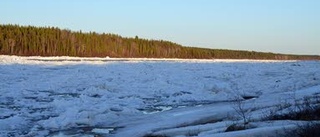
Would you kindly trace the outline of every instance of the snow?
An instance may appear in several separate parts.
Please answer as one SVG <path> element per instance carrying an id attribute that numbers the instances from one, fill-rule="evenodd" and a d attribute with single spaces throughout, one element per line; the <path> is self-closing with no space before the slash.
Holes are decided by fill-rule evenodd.
<path id="1" fill-rule="evenodd" d="M 288 125 L 284 125 L 282 124 L 278 126 L 279 125 L 274 125 L 261 127 L 257 128 L 250 129 L 239 131 L 231 132 L 227 132 L 208 135 L 201 135 L 204 137 L 241 137 L 262 137 L 260 136 L 267 137 L 277 137 L 285 135 L 285 132 L 287 132 L 294 129 L 295 125 L 293 124 L 285 123 Z"/>
<path id="2" fill-rule="evenodd" d="M 263 60 L 225 60 L 209 59 L 205 60 L 189 59 L 155 59 L 139 58 L 135 59 L 119 58 L 89 58 L 67 57 L 30 57 L 8 56 L 0 55 L 0 136 L 93 136 L 97 135 L 121 137 L 128 136 L 136 137 L 150 135 L 183 136 L 261 136 L 276 136 L 285 129 L 295 129 L 294 121 L 261 121 L 262 117 L 269 111 L 280 104 L 290 103 L 308 96 L 315 96 L 320 94 L 320 61 L 285 61 Z M 249 109 L 250 118 L 254 120 L 251 124 L 255 125 L 253 129 L 231 132 L 224 132 L 233 122 L 241 122 L 234 108 L 236 100 L 245 96 L 249 98 L 242 101 L 244 108 Z"/>

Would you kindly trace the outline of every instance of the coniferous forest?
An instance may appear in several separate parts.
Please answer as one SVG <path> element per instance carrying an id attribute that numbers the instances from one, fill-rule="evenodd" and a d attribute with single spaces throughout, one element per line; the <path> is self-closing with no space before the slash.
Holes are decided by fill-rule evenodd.
<path id="1" fill-rule="evenodd" d="M 130 57 L 139 58 L 182 58 L 225 59 L 290 59 L 309 60 L 320 59 L 320 56 L 304 55 L 292 55 L 268 53 L 248 51 L 227 50 L 190 47 L 184 47 L 178 44 L 172 42 L 160 40 L 149 40 L 140 38 L 137 36 L 134 38 L 128 38 L 113 34 L 97 33 L 94 32 L 84 33 L 80 31 L 73 31 L 51 27 L 38 27 L 30 26 L 8 25 L 0 25 L 0 54 L 9 55 L 32 56 L 69 56 L 92 57 L 115 57 L 132 58 Z"/>

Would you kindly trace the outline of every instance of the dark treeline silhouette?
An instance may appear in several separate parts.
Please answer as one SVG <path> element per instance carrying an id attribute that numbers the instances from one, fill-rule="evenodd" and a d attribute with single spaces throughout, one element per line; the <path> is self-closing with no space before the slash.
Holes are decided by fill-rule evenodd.
<path id="1" fill-rule="evenodd" d="M 30 26 L 8 25 L 0 25 L 0 54 L 10 55 L 31 56 L 69 56 L 92 57 L 133 57 L 138 58 L 142 57 L 155 58 L 207 58 L 226 59 L 224 58 L 233 59 L 320 59 L 320 56 L 295 55 L 291 55 L 246 51 L 210 49 L 191 47 L 184 47 L 178 44 L 167 41 L 159 40 L 152 40 L 142 39 L 137 36 L 134 38 L 127 38 L 112 34 L 99 34 L 94 32 L 84 33 L 80 31 L 75 32 L 68 30 L 64 30 L 53 27 L 38 27 Z"/>

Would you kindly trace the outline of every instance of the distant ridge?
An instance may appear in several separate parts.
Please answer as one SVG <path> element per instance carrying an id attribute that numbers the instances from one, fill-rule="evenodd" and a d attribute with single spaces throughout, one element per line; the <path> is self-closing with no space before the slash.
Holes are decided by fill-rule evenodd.
<path id="1" fill-rule="evenodd" d="M 9 25 L 0 25 L 0 54 L 7 55 L 34 56 L 67 56 L 90 57 L 106 57 L 106 56 L 118 58 L 184 58 L 207 59 L 261 59 L 284 60 L 320 60 L 320 56 L 314 55 L 295 55 L 281 54 L 247 51 L 234 50 L 212 49 L 190 47 L 186 47 L 172 42 L 160 40 L 152 40 L 142 39 L 137 36 L 134 38 L 127 38 L 112 34 L 99 34 L 94 32 L 84 33 L 78 30 L 77 32 L 53 27 L 43 27 L 25 26 L 13 25 L 7 24 Z"/>

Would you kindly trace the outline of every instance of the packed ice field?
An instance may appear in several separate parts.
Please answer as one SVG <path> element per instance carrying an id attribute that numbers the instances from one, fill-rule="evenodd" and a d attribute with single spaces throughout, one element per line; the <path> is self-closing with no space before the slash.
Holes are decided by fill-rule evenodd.
<path id="1" fill-rule="evenodd" d="M 283 135 L 289 130 L 296 130 L 298 123 L 304 123 L 308 121 L 284 120 L 271 120 L 266 118 L 270 112 L 279 113 L 286 113 L 286 107 L 277 107 L 294 103 L 305 98 L 317 98 L 320 94 L 320 61 L 283 61 L 261 60 L 223 60 L 209 59 L 205 60 L 189 59 L 126 59 L 102 58 L 52 57 L 29 57 L 9 56 L 1 55 L 0 60 L 0 136 L 47 136 L 52 137 L 69 136 L 73 137 L 80 136 L 134 137 L 159 136 L 168 136 L 233 137 L 262 136 L 274 137 Z M 248 120 L 246 124 L 249 127 L 245 130 L 226 132 L 227 128 L 235 124 L 241 124 L 244 117 L 238 111 L 242 111 Z"/>

